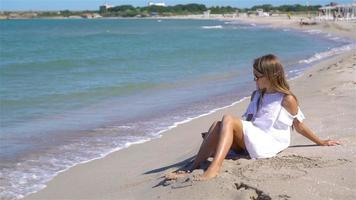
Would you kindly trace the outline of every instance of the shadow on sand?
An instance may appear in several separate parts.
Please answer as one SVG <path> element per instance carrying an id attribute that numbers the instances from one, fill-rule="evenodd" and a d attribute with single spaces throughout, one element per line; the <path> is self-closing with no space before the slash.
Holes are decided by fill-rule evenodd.
<path id="1" fill-rule="evenodd" d="M 160 172 L 164 171 L 168 169 L 177 167 L 181 169 L 178 170 L 181 170 L 188 166 L 188 165 L 194 160 L 195 156 L 193 156 L 189 158 L 174 164 L 159 168 L 148 171 L 143 174 L 151 174 Z"/>
<path id="2" fill-rule="evenodd" d="M 309 145 L 294 145 L 287 147 L 290 148 L 294 148 L 307 147 L 315 147 L 319 145 L 313 144 Z"/>

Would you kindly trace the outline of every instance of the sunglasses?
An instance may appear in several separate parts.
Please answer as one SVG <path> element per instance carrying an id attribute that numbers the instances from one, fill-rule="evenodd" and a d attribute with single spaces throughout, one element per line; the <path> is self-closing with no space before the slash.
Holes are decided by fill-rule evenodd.
<path id="1" fill-rule="evenodd" d="M 260 78 L 264 77 L 264 75 L 258 76 L 255 74 L 254 75 L 254 81 L 258 81 Z"/>

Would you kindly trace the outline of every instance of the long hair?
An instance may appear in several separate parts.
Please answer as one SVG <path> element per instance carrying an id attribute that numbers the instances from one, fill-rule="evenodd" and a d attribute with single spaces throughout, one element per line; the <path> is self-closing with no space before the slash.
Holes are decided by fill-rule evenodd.
<path id="1" fill-rule="evenodd" d="M 298 101 L 296 97 L 290 90 L 290 88 L 285 76 L 285 74 L 283 66 L 279 60 L 275 55 L 271 54 L 268 54 L 261 57 L 255 59 L 253 65 L 254 70 L 255 70 L 261 74 L 268 79 L 271 84 L 272 87 L 278 92 L 282 93 L 286 95 L 291 95 L 296 99 L 297 103 Z M 261 89 L 263 90 L 260 90 L 260 94 L 259 98 L 257 102 L 257 111 L 259 110 L 261 105 L 262 105 L 263 97 L 265 93 L 265 89 Z"/>

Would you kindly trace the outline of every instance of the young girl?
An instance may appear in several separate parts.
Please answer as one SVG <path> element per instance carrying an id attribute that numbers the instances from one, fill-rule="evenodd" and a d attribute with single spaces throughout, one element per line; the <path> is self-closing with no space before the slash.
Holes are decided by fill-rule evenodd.
<path id="1" fill-rule="evenodd" d="M 341 144 L 337 141 L 331 140 L 320 140 L 303 122 L 304 116 L 299 107 L 297 98 L 290 90 L 285 75 L 284 70 L 282 65 L 276 56 L 270 54 L 255 59 L 253 65 L 253 72 L 257 90 L 252 93 L 251 97 L 251 101 L 242 119 L 229 115 L 224 115 L 221 121 L 214 122 L 206 135 L 194 162 L 189 170 L 185 172 L 180 171 L 166 175 L 167 179 L 174 179 L 185 175 L 191 170 L 198 168 L 201 163 L 211 156 L 213 156 L 213 160 L 207 170 L 200 176 L 195 179 L 206 180 L 217 176 L 222 165 L 222 163 L 230 149 L 238 150 L 241 149 L 247 150 L 251 158 L 270 158 L 285 149 L 290 145 L 290 132 L 292 128 L 318 145 L 325 146 L 331 146 Z"/>

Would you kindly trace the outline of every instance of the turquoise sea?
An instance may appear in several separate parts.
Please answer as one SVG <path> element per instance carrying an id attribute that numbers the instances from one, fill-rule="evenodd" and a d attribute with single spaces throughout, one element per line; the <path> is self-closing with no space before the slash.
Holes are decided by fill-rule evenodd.
<path id="1" fill-rule="evenodd" d="M 197 117 L 238 101 L 249 95 L 254 88 L 251 65 L 254 58 L 269 53 L 277 54 L 284 63 L 289 79 L 298 76 L 311 64 L 356 46 L 351 41 L 315 31 L 301 32 L 227 21 L 195 20 L 113 19 L 87 20 L 76 20 L 0 20 L 0 110 L 1 123 L 0 136 L 0 199 L 17 199 L 39 190 L 57 174 L 77 164 L 103 157 L 112 152 L 159 137 L 166 130 Z"/>

